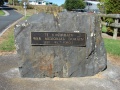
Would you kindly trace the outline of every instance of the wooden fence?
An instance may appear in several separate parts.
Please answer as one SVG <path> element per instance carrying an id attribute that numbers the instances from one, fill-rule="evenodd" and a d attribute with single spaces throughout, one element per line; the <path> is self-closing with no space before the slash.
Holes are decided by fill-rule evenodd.
<path id="1" fill-rule="evenodd" d="M 120 14 L 101 14 L 98 16 L 103 17 L 107 17 L 105 18 L 109 17 L 107 18 L 113 18 L 115 22 L 110 24 L 109 24 L 106 22 L 101 21 L 101 24 L 105 26 L 113 27 L 114 28 L 113 39 L 117 39 L 117 36 L 118 28 L 120 28 Z"/>

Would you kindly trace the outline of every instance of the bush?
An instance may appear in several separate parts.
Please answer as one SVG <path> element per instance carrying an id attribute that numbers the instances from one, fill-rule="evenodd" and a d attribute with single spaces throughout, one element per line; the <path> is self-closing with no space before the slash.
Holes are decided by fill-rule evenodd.
<path id="1" fill-rule="evenodd" d="M 103 9 L 105 10 L 105 13 L 110 14 L 120 14 L 120 0 L 98 0 L 102 3 L 103 3 L 100 7 L 99 5 L 100 10 Z"/>
<path id="2" fill-rule="evenodd" d="M 4 4 L 4 0 L 0 0 L 0 6 L 2 6 Z"/>
<path id="3" fill-rule="evenodd" d="M 28 4 L 27 7 L 27 9 L 34 9 L 34 7 L 33 6 Z"/>
<path id="4" fill-rule="evenodd" d="M 66 0 L 65 3 L 65 7 L 68 11 L 72 11 L 74 9 L 84 9 L 85 7 L 85 2 L 84 4 L 83 0 Z"/>

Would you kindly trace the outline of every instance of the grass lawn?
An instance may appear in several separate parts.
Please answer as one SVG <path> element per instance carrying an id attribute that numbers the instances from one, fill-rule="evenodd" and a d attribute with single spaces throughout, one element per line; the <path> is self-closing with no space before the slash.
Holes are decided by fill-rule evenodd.
<path id="1" fill-rule="evenodd" d="M 16 47 L 15 49 L 14 35 L 14 26 L 13 26 L 7 30 L 0 38 L 0 52 L 10 52 L 15 51 Z M 29 16 L 25 16 L 27 17 L 23 17 L 22 20 L 25 20 L 29 18 Z"/>
<path id="2" fill-rule="evenodd" d="M 107 51 L 107 53 L 118 56 L 120 56 L 120 40 L 116 40 L 104 38 L 105 47 Z"/>
<path id="3" fill-rule="evenodd" d="M 6 15 L 5 14 L 1 9 L 0 11 L 0 16 Z"/>
<path id="4" fill-rule="evenodd" d="M 13 26 L 10 30 L 5 33 L 6 34 L 1 37 L 0 38 L 1 42 L 0 43 L 0 52 L 7 52 L 14 51 L 15 50 L 14 39 L 13 28 Z"/>

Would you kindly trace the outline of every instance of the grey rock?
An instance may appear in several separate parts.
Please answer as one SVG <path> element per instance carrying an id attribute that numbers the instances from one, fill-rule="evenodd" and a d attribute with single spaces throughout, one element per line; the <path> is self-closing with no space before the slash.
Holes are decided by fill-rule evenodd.
<path id="1" fill-rule="evenodd" d="M 62 12 L 56 17 L 50 14 L 42 13 L 35 15 L 32 16 L 26 21 L 15 26 L 15 41 L 19 57 L 21 60 L 19 64 L 20 74 L 21 72 L 22 77 L 40 78 L 47 77 L 73 77 L 90 76 L 102 71 L 106 68 L 107 63 L 106 52 L 104 46 L 103 40 L 101 36 L 100 23 L 100 17 L 94 14 L 85 14 L 69 12 Z M 87 35 L 86 47 L 76 47 L 72 46 L 68 47 L 64 46 L 32 46 L 31 43 L 30 37 L 30 33 L 35 31 L 38 32 L 47 32 L 45 31 L 54 32 L 75 32 L 86 33 Z"/>

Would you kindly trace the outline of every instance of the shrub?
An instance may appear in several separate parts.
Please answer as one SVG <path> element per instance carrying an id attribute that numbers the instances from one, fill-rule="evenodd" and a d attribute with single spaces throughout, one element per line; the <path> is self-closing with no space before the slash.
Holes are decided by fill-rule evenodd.
<path id="1" fill-rule="evenodd" d="M 85 2 L 84 4 L 83 0 L 66 0 L 65 3 L 65 7 L 68 11 L 72 11 L 74 9 L 84 9 L 85 7 Z"/>

